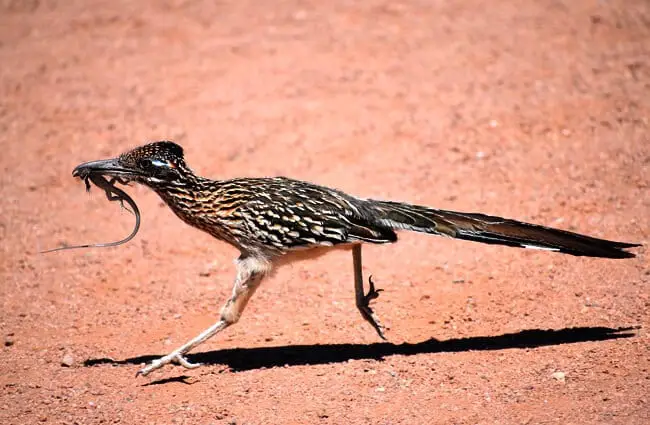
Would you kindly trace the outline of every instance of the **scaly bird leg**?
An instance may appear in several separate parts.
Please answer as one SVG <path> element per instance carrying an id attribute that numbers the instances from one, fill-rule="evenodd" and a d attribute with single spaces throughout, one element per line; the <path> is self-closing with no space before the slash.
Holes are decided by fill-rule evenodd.
<path id="1" fill-rule="evenodd" d="M 382 339 L 386 340 L 384 333 L 384 328 L 381 324 L 378 318 L 369 305 L 371 301 L 377 298 L 381 289 L 375 289 L 371 276 L 369 279 L 369 289 L 367 294 L 364 294 L 361 251 L 361 244 L 355 244 L 352 251 L 353 257 L 354 275 L 355 285 L 356 305 L 364 319 L 370 323 Z"/>
<path id="2" fill-rule="evenodd" d="M 237 261 L 237 274 L 231 296 L 222 308 L 220 320 L 180 347 L 167 355 L 156 360 L 142 369 L 138 371 L 136 375 L 146 375 L 170 363 L 177 363 L 188 369 L 199 367 L 200 363 L 192 364 L 183 356 L 189 351 L 238 321 L 248 302 L 260 284 L 264 276 L 270 269 L 269 263 L 265 260 L 243 255 Z"/>

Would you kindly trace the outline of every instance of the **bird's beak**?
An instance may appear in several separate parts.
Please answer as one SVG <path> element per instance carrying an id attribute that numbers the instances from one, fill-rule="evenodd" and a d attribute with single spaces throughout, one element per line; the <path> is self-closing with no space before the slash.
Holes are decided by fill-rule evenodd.
<path id="1" fill-rule="evenodd" d="M 84 179 L 91 174 L 100 174 L 105 176 L 109 176 L 125 178 L 134 177 L 140 174 L 137 171 L 124 167 L 116 157 L 111 159 L 91 161 L 83 163 L 74 168 L 72 173 L 73 177 L 79 177 Z"/>

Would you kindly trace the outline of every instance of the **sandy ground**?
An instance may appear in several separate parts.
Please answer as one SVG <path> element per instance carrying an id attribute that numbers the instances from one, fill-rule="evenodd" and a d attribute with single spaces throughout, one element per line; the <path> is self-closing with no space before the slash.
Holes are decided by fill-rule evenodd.
<path id="1" fill-rule="evenodd" d="M 113 424 L 510 424 L 650 424 L 650 268 L 647 245 L 650 241 L 650 3 L 645 0 L 352 2 L 348 1 L 38 1 L 0 0 L 0 236 L 0 337 L 0 424 Z M 170 366 L 145 378 L 133 376 L 141 364 L 174 348 L 214 322 L 231 288 L 236 250 L 182 223 L 145 187 L 128 188 L 143 212 L 143 227 L 135 240 L 121 247 L 38 254 L 39 250 L 67 244 L 116 240 L 129 232 L 133 219 L 95 189 L 89 197 L 69 173 L 79 162 L 107 157 L 155 139 L 172 139 L 185 146 L 188 163 L 201 174 L 214 177 L 286 175 L 336 187 L 357 195 L 402 200 L 454 210 L 485 212 L 644 245 L 631 260 L 589 259 L 408 234 L 396 245 L 365 248 L 364 268 L 384 290 L 375 308 L 389 327 L 387 344 L 380 341 L 354 308 L 351 258 L 344 251 L 282 269 L 255 296 L 239 324 L 197 349 L 189 359 L 208 363 L 195 371 Z"/>

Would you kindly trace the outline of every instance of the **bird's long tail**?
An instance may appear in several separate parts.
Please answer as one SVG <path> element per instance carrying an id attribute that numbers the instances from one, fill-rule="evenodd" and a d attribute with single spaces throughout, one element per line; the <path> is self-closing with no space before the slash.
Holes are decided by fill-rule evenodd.
<path id="1" fill-rule="evenodd" d="M 618 242 L 595 238 L 571 232 L 494 216 L 474 213 L 466 213 L 442 210 L 396 202 L 380 201 L 372 201 L 378 224 L 395 229 L 402 229 L 441 235 L 484 243 L 554 251 L 579 256 L 611 258 L 630 258 L 636 255 L 623 249 L 640 246 L 640 244 Z"/>

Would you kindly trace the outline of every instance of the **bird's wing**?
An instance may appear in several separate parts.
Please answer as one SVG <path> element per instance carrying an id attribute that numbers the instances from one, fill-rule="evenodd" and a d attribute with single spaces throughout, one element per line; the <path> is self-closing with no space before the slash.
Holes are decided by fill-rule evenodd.
<path id="1" fill-rule="evenodd" d="M 279 249 L 291 249 L 316 245 L 329 246 L 345 243 L 352 243 L 361 241 L 379 243 L 393 242 L 397 240 L 395 232 L 387 226 L 383 226 L 368 218 L 356 204 L 355 199 L 337 191 L 308 183 L 282 178 L 261 180 L 256 194 L 237 210 L 243 219 L 249 234 L 254 235 L 258 242 L 274 246 Z"/>

